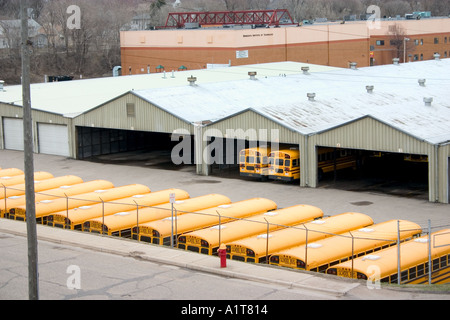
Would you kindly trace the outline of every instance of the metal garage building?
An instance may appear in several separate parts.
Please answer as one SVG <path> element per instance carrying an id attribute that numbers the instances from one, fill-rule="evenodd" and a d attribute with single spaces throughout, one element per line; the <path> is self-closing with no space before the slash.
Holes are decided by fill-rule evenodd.
<path id="1" fill-rule="evenodd" d="M 185 137 L 192 147 L 193 157 L 182 158 L 186 161 L 195 161 L 198 174 L 207 175 L 211 173 L 211 162 L 235 161 L 239 146 L 266 142 L 299 148 L 301 156 L 301 186 L 318 187 L 317 159 L 319 148 L 330 147 L 340 151 L 351 150 L 366 153 L 384 153 L 396 160 L 399 156 L 418 155 L 425 156 L 429 201 L 449 203 L 450 129 L 450 95 L 448 74 L 450 70 L 450 59 L 439 60 L 367 68 L 341 69 L 309 65 L 309 71 L 300 69 L 307 64 L 295 63 L 279 63 L 184 72 L 157 74 L 36 85 L 32 90 L 33 117 L 36 152 L 58 154 L 75 158 L 88 158 L 94 155 L 136 150 L 145 145 L 151 149 L 160 144 L 176 148 L 179 136 Z M 6 92 L 0 92 L 0 113 L 2 120 L 0 124 L 1 149 L 20 149 L 20 138 L 10 138 L 20 131 L 19 122 L 13 120 L 21 118 L 21 107 L 12 103 L 21 99 L 16 88 L 6 86 Z M 222 145 L 224 151 L 220 154 L 210 152 L 211 145 Z M 257 75 L 249 77 L 248 71 L 255 71 Z M 67 148 L 62 148 L 63 141 L 67 141 Z M 188 82 L 192 74 L 195 78 Z"/>
<path id="2" fill-rule="evenodd" d="M 124 141 L 129 140 L 139 144 L 139 135 L 128 132 L 124 134 L 121 130 L 149 132 L 153 130 L 157 132 L 172 132 L 163 129 L 161 119 L 157 121 L 156 126 L 151 126 L 149 122 L 149 112 L 133 116 L 134 107 L 138 108 L 143 105 L 137 102 L 142 101 L 130 92 L 143 89 L 185 86 L 187 77 L 191 76 L 191 71 L 159 73 L 140 75 L 116 77 L 60 82 L 32 84 L 31 89 L 32 96 L 34 149 L 37 153 L 53 154 L 75 158 L 85 158 L 100 151 L 97 140 L 105 137 L 112 141 L 120 141 L 116 144 L 107 142 L 103 151 L 109 148 L 111 152 L 125 150 Z M 23 150 L 22 97 L 22 86 L 5 86 L 0 92 L 0 149 Z M 214 68 L 204 70 L 192 71 L 202 79 L 202 83 L 230 81 L 249 77 L 248 72 L 255 71 L 262 76 L 268 77 L 272 76 L 298 74 L 304 64 L 287 62 L 285 63 L 272 63 L 240 67 Z M 336 68 L 316 66 L 317 70 L 332 70 Z M 93 130 L 96 128 L 115 129 L 119 131 Z M 114 110 L 114 105 L 120 105 L 126 103 Z M 171 116 L 167 117 L 163 121 L 170 121 Z M 88 142 L 83 144 L 83 136 Z M 140 123 L 135 123 L 133 117 Z M 184 125 L 190 129 L 190 124 Z M 80 145 L 85 146 L 83 151 Z M 176 126 L 181 125 L 176 121 Z M 144 105 L 149 104 L 145 101 Z"/>

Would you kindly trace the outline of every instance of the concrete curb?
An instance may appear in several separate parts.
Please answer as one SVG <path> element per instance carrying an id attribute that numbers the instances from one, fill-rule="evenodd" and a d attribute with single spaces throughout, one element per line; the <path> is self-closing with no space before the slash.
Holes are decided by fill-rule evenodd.
<path id="1" fill-rule="evenodd" d="M 41 225 L 37 225 L 38 240 L 72 246 L 89 250 L 139 259 L 145 261 L 173 266 L 235 279 L 275 284 L 292 289 L 303 289 L 337 297 L 341 297 L 361 284 L 337 279 L 327 279 L 321 282 L 327 286 L 319 286 L 315 279 L 325 279 L 320 275 L 310 274 L 261 265 L 256 265 L 237 261 L 227 260 L 227 268 L 221 268 L 217 257 L 203 255 L 183 250 L 157 246 L 146 243 L 141 243 L 128 239 L 114 237 L 53 228 Z M 26 223 L 5 219 L 0 219 L 0 232 L 26 237 Z M 95 241 L 90 241 L 91 237 L 96 237 Z M 303 283 L 306 281 L 312 282 L 311 284 Z"/>

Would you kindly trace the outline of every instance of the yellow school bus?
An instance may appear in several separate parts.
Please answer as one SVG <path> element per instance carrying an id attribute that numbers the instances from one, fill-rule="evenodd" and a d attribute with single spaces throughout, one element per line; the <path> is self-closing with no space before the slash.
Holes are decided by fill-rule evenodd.
<path id="1" fill-rule="evenodd" d="M 300 179 L 300 155 L 299 150 L 295 149 L 287 149 L 271 152 L 269 156 L 269 179 L 275 180 L 279 180 L 291 182 Z"/>
<path id="2" fill-rule="evenodd" d="M 270 264 L 289 268 L 305 270 L 324 273 L 329 267 L 348 260 L 354 257 L 362 256 L 395 245 L 398 237 L 398 224 L 397 220 L 392 220 L 374 225 L 313 242 L 307 245 L 302 245 L 283 250 L 272 254 L 269 259 Z M 421 227 L 417 224 L 406 220 L 400 220 L 400 240 L 403 241 L 409 240 L 420 235 L 422 231 Z"/>
<path id="3" fill-rule="evenodd" d="M 271 149 L 268 147 L 255 147 L 241 150 L 239 154 L 239 159 L 240 175 L 246 177 L 255 177 L 260 179 L 264 181 L 267 180 L 268 175 L 269 161 L 268 157 L 270 153 Z"/>
<path id="4" fill-rule="evenodd" d="M 76 230 L 83 230 L 83 223 L 88 220 L 104 216 L 107 216 L 121 212 L 126 212 L 136 210 L 138 204 L 141 211 L 148 207 L 159 205 L 169 202 L 170 198 L 170 194 L 174 194 L 177 201 L 180 200 L 188 199 L 189 195 L 186 191 L 179 189 L 167 189 L 165 190 L 142 194 L 136 194 L 128 197 L 102 203 L 97 203 L 90 205 L 85 205 L 71 209 L 52 213 L 47 218 L 47 225 L 55 227 Z"/>
<path id="5" fill-rule="evenodd" d="M 427 163 L 428 161 L 428 156 L 426 155 L 406 154 L 408 155 L 404 155 L 404 161 L 413 162 Z"/>
<path id="6" fill-rule="evenodd" d="M 99 233 L 102 232 L 109 235 L 129 238 L 132 234 L 132 229 L 137 235 L 137 229 L 142 224 L 157 220 L 163 219 L 167 217 L 171 217 L 172 211 L 172 205 L 167 197 L 167 202 L 153 207 L 148 207 L 137 210 L 120 212 L 104 217 L 100 217 L 86 221 L 83 225 L 83 231 L 87 231 Z M 178 200 L 173 203 L 174 215 L 179 216 L 191 212 L 230 203 L 231 201 L 228 197 L 217 194 L 210 194 L 204 196 L 188 199 Z"/>
<path id="7" fill-rule="evenodd" d="M 80 177 L 68 175 L 66 176 L 57 177 L 46 179 L 42 179 L 38 181 L 35 181 L 34 186 L 35 192 L 41 192 L 59 187 L 63 185 L 71 185 L 76 184 L 83 183 L 83 181 Z M 12 185 L 6 188 L 6 198 L 16 196 L 20 196 L 25 194 L 25 183 L 20 184 Z M 0 200 L 5 198 L 5 193 L 2 187 L 0 185 Z"/>
<path id="8" fill-rule="evenodd" d="M 0 170 L 0 177 L 9 177 L 21 175 L 24 175 L 24 172 L 22 170 L 15 168 L 6 168 L 8 169 L 4 169 Z"/>
<path id="9" fill-rule="evenodd" d="M 4 187 L 8 187 L 12 188 L 12 186 L 19 184 L 24 184 L 25 182 L 25 175 L 17 175 L 15 176 L 6 176 L 0 177 L 0 196 L 4 197 Z M 37 181 L 53 178 L 54 177 L 51 173 L 40 171 L 34 173 L 34 180 Z"/>
<path id="10" fill-rule="evenodd" d="M 348 212 L 326 218 L 315 220 L 311 222 L 297 225 L 267 233 L 267 232 L 233 241 L 227 243 L 227 254 L 232 260 L 236 260 L 248 262 L 263 263 L 267 263 L 267 257 L 275 252 L 304 244 L 308 241 L 308 243 L 323 239 L 342 233 L 359 228 L 366 227 L 373 224 L 372 218 L 364 214 L 355 212 Z"/>
<path id="11" fill-rule="evenodd" d="M 115 187 L 111 182 L 104 180 L 92 180 L 94 181 L 85 182 L 77 184 L 69 185 L 64 184 L 56 188 L 47 190 L 40 192 L 35 192 L 35 201 L 37 202 L 50 200 L 54 199 L 63 198 L 67 196 L 72 196 L 89 192 L 96 190 L 103 190 Z M 25 195 L 20 196 L 7 197 L 6 201 L 0 201 L 0 210 L 5 213 L 6 212 L 9 219 L 18 220 L 24 221 L 24 217 L 21 215 L 16 216 L 14 208 L 19 207 L 25 205 L 26 201 Z"/>
<path id="12" fill-rule="evenodd" d="M 321 181 L 323 174 L 337 170 L 341 170 L 351 168 L 356 169 L 357 164 L 356 157 L 353 150 L 344 149 L 324 148 L 319 148 L 318 153 L 318 177 Z"/>
<path id="13" fill-rule="evenodd" d="M 269 179 L 287 181 L 289 182 L 300 179 L 300 152 L 296 149 L 287 149 L 270 153 Z M 336 170 L 341 170 L 349 168 L 356 169 L 356 158 L 352 150 L 328 148 L 319 148 L 318 155 L 318 177 L 320 181 L 324 174 Z"/>
<path id="14" fill-rule="evenodd" d="M 323 211 L 316 207 L 308 205 L 298 205 L 264 213 L 241 220 L 218 225 L 203 230 L 199 230 L 183 234 L 178 238 L 179 248 L 211 255 L 216 253 L 221 243 L 227 244 L 232 241 L 252 235 L 258 234 L 267 230 L 277 230 L 286 226 L 293 225 L 323 217 Z"/>
<path id="15" fill-rule="evenodd" d="M 333 266 L 327 270 L 327 274 L 331 274 L 349 278 L 354 278 L 372 281 L 379 281 L 382 283 L 398 283 L 398 276 L 401 284 L 424 284 L 428 283 L 430 267 L 428 264 L 429 258 L 429 250 L 428 235 L 427 235 L 400 244 L 400 276 L 398 273 L 398 248 L 395 246 L 349 261 Z M 431 234 L 431 260 L 432 284 L 442 284 L 450 282 L 450 229 L 445 229 Z"/>
<path id="16" fill-rule="evenodd" d="M 172 230 L 174 230 L 174 244 L 178 235 L 184 233 L 209 227 L 222 223 L 248 217 L 277 209 L 277 205 L 271 200 L 263 198 L 254 198 L 237 202 L 182 215 L 173 221 L 170 217 L 164 219 L 139 225 L 139 235 L 139 240 L 155 244 L 170 245 L 171 241 Z"/>
<path id="17" fill-rule="evenodd" d="M 43 200 L 36 203 L 35 208 L 35 213 L 37 221 L 45 224 L 47 216 L 55 212 L 72 209 L 81 206 L 110 201 L 120 198 L 140 194 L 150 193 L 150 189 L 146 186 L 139 184 L 132 185 L 128 185 L 109 189 L 101 189 L 91 192 L 77 195 L 67 198 L 61 198 L 49 200 Z M 21 205 L 23 206 L 16 207 L 10 210 L 10 216 L 14 209 L 14 216 L 26 219 L 26 205 Z"/>

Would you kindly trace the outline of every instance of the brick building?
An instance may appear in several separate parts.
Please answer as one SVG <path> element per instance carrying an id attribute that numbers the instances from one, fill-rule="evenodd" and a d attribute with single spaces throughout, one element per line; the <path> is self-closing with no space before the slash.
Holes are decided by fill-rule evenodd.
<path id="1" fill-rule="evenodd" d="M 354 21 L 305 24 L 301 26 L 293 26 L 262 28 L 254 28 L 250 26 L 218 27 L 209 27 L 190 29 L 155 30 L 143 31 L 126 31 L 121 33 L 122 75 L 137 74 L 185 69 L 198 69 L 207 68 L 208 64 L 222 64 L 241 65 L 274 62 L 293 61 L 340 67 L 348 67 L 351 62 L 356 62 L 359 67 L 378 65 L 391 64 L 393 58 L 400 58 L 400 62 L 409 61 L 432 60 L 437 52 L 443 58 L 448 57 L 450 53 L 450 17 L 417 20 L 395 19 L 376 21 Z"/>

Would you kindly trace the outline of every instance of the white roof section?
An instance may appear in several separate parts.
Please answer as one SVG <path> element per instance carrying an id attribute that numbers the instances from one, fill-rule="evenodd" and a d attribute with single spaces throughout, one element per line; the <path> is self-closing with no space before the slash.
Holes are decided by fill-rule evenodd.
<path id="1" fill-rule="evenodd" d="M 249 79 L 248 72 L 256 71 L 259 77 L 268 77 L 297 74 L 301 73 L 301 67 L 310 66 L 310 72 L 324 72 L 338 68 L 295 62 L 279 62 L 262 64 L 197 70 L 175 71 L 172 78 L 172 72 L 122 76 L 48 83 L 31 84 L 31 101 L 33 109 L 58 114 L 72 118 L 86 112 L 130 91 L 154 88 L 170 88 L 189 85 L 187 79 L 192 75 L 198 78 L 200 83 L 231 81 L 241 79 Z M 22 106 L 22 88 L 20 84 L 13 86 L 5 86 L 3 92 L 0 91 L 0 102 Z"/>
<path id="2" fill-rule="evenodd" d="M 188 122 L 219 121 L 247 110 L 252 110 L 300 134 L 311 135 L 369 116 L 421 140 L 434 144 L 450 141 L 450 58 L 402 64 L 360 68 L 352 70 L 292 62 L 285 62 L 188 71 L 171 73 L 161 74 L 126 76 L 51 83 L 32 84 L 32 108 L 69 117 L 75 117 L 131 91 L 136 95 Z M 0 102 L 22 106 L 22 86 L 6 86 L 4 92 L 0 92 Z M 186 79 L 192 75 L 197 78 L 196 86 L 190 86 Z M 431 106 L 425 106 L 424 97 L 434 98 Z M 256 80 L 250 80 L 248 71 L 257 71 Z M 307 93 L 316 93 L 315 101 L 308 101 Z M 309 74 L 305 75 L 300 69 L 304 66 L 310 66 Z M 367 93 L 366 85 L 374 85 L 374 93 Z M 426 79 L 426 85 L 422 87 L 418 84 L 418 79 Z"/>
<path id="3" fill-rule="evenodd" d="M 348 69 L 337 69 L 333 71 L 270 77 L 257 76 L 257 80 L 243 80 L 215 83 L 203 83 L 200 77 L 196 86 L 184 86 L 176 88 L 150 89 L 133 92 L 138 96 L 190 122 L 196 122 L 208 120 L 215 122 L 247 110 L 252 110 L 304 135 L 308 135 L 328 130 L 363 117 L 370 116 L 395 128 L 419 139 L 434 144 L 450 141 L 450 59 L 444 59 L 383 66 L 360 68 L 356 70 Z M 424 97 L 434 98 L 431 106 L 425 106 Z M 316 93 L 315 101 L 308 101 L 307 93 Z M 374 93 L 367 93 L 366 85 L 374 85 Z M 418 79 L 426 79 L 425 87 L 419 86 Z"/>

